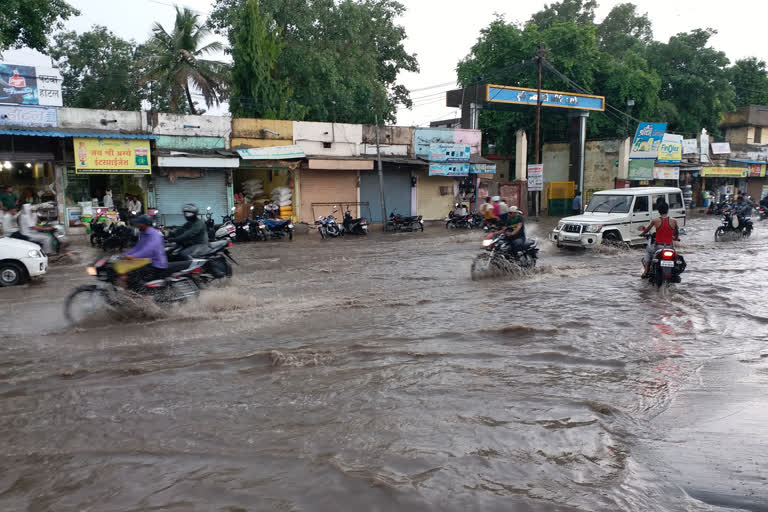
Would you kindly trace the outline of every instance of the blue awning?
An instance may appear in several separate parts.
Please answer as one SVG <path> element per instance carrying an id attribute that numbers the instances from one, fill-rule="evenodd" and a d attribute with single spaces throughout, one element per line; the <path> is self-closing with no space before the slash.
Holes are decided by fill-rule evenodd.
<path id="1" fill-rule="evenodd" d="M 97 138 L 126 139 L 141 139 L 145 140 L 150 139 L 157 139 L 156 136 L 148 134 L 134 134 L 115 132 L 99 132 L 77 131 L 45 130 L 26 130 L 0 129 L 0 135 L 30 136 L 63 138 L 72 137 Z"/>
<path id="2" fill-rule="evenodd" d="M 740 159 L 729 158 L 729 161 L 733 162 L 749 164 L 768 164 L 768 161 Z"/>

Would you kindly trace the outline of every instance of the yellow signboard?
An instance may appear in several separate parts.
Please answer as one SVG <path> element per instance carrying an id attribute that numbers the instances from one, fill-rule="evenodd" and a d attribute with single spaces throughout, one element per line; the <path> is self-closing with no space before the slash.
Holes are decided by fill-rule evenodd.
<path id="1" fill-rule="evenodd" d="M 139 139 L 120 139 L 74 138 L 75 169 L 77 174 L 151 174 L 151 168 L 150 145 L 149 140 Z"/>
<path id="2" fill-rule="evenodd" d="M 739 167 L 703 167 L 702 170 L 701 175 L 707 177 L 738 177 L 742 178 L 747 177 L 748 168 Z"/>
<path id="3" fill-rule="evenodd" d="M 659 146 L 657 160 L 661 163 L 680 163 L 682 156 L 682 144 L 671 142 L 662 142 Z"/>

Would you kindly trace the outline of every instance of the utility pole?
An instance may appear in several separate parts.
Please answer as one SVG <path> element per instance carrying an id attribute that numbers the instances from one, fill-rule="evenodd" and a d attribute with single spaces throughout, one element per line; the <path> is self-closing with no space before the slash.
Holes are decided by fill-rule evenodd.
<path id="1" fill-rule="evenodd" d="M 541 91 L 542 87 L 542 63 L 544 52 L 541 41 L 538 45 L 536 56 L 538 76 L 537 85 L 537 102 L 535 148 L 535 160 L 536 164 L 541 164 L 541 156 L 540 154 L 541 146 L 540 142 L 542 95 Z M 534 205 L 535 215 L 538 217 L 540 207 L 541 191 L 535 193 Z"/>
<path id="2" fill-rule="evenodd" d="M 378 174 L 380 190 L 380 201 L 381 209 L 382 223 L 385 227 L 387 221 L 385 200 L 384 187 L 384 182 L 380 146 L 380 140 L 378 119 L 378 115 L 375 113 L 376 135 L 376 142 L 377 158 Z"/>

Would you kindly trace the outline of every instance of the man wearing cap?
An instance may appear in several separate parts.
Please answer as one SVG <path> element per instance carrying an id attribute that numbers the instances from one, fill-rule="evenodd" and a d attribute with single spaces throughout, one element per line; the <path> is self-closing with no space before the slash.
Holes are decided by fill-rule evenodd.
<path id="1" fill-rule="evenodd" d="M 168 267 L 167 257 L 165 252 L 164 239 L 162 234 L 151 226 L 152 222 L 151 218 L 147 215 L 143 215 L 134 220 L 134 225 L 139 229 L 140 233 L 139 239 L 136 245 L 130 250 L 123 254 L 123 258 L 130 260 L 144 258 L 152 260 L 149 265 L 138 270 L 131 277 L 145 282 L 158 278 L 163 275 Z"/>

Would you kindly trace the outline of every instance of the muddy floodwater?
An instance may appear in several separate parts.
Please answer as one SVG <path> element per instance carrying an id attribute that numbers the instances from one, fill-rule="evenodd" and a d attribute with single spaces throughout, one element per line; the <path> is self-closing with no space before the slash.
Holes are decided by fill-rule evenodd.
<path id="1" fill-rule="evenodd" d="M 689 264 L 682 283 L 660 292 L 640 280 L 640 250 L 561 251 L 545 241 L 546 225 L 529 224 L 543 246 L 536 272 L 522 278 L 470 280 L 470 262 L 480 251 L 482 235 L 429 226 L 424 233 L 382 234 L 323 241 L 314 233 L 289 241 L 236 245 L 233 254 L 240 262 L 228 287 L 204 291 L 199 301 L 172 308 L 137 308 L 121 318 L 104 317 L 77 328 L 66 326 L 62 306 L 68 291 L 89 280 L 83 265 L 55 266 L 43 282 L 0 290 L 0 455 L 0 510 L 7 511 L 683 511 L 768 510 L 768 304 L 766 300 L 768 227 L 758 224 L 751 240 L 715 244 L 716 218 L 690 220 L 680 249 Z"/>

